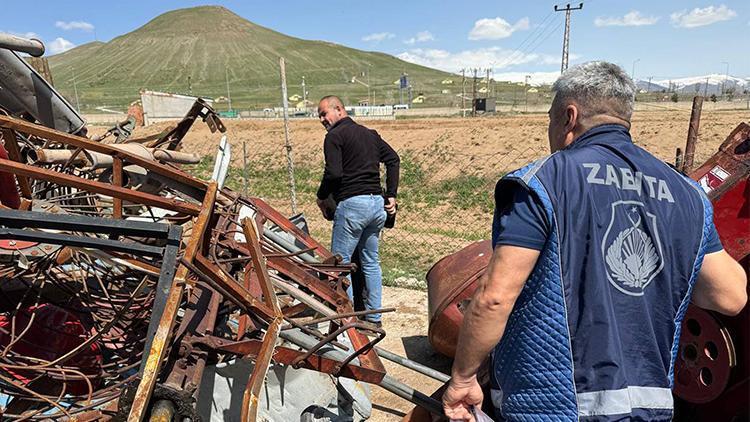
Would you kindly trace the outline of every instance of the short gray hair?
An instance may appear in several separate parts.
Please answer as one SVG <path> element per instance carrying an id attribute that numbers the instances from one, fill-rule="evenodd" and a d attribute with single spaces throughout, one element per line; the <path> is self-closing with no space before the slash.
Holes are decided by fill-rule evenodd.
<path id="1" fill-rule="evenodd" d="M 611 63 L 602 61 L 591 61 L 572 67 L 561 75 L 552 86 L 552 90 L 559 99 L 563 100 L 568 99 L 576 101 L 582 109 L 581 113 L 584 118 L 599 114 L 608 114 L 630 121 L 634 107 L 636 87 L 633 81 L 621 67 Z"/>

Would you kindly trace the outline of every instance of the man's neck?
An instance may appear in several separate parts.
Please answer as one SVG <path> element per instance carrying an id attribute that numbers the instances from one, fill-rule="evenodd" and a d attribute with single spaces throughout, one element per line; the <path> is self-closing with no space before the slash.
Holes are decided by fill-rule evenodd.
<path id="1" fill-rule="evenodd" d="M 575 137 L 573 141 L 574 142 L 582 135 L 588 131 L 598 126 L 614 124 L 615 125 L 619 125 L 624 127 L 628 130 L 630 130 L 631 125 L 630 121 L 615 116 L 602 114 L 598 114 L 582 120 L 577 129 Z"/>

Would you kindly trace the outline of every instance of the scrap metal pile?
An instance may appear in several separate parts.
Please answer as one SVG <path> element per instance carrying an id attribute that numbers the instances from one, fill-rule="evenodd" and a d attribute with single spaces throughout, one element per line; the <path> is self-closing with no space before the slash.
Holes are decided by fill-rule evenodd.
<path id="1" fill-rule="evenodd" d="M 241 404 L 233 403 L 244 421 L 257 420 L 262 387 L 270 365 L 301 368 L 380 385 L 398 395 L 439 413 L 440 404 L 388 376 L 374 348 L 386 332 L 359 319 L 345 291 L 350 267 L 265 202 L 193 177 L 179 168 L 178 163 L 196 162 L 197 157 L 180 151 L 180 141 L 197 119 L 202 119 L 214 133 L 226 130 L 212 108 L 199 99 L 183 120 L 160 135 L 138 139 L 130 137 L 132 121 L 123 123 L 95 138 L 86 138 L 83 119 L 14 52 L 0 48 L 0 63 L 4 69 L 16 69 L 0 79 L 0 131 L 4 148 L 0 148 L 0 404 L 3 419 L 101 420 L 106 419 L 199 420 L 198 401 L 207 368 L 241 358 L 254 363 L 247 379 L 236 381 L 245 388 Z"/>

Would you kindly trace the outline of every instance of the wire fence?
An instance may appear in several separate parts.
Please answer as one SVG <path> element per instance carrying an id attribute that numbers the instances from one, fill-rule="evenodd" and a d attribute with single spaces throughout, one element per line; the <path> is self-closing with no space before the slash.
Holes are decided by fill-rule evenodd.
<path id="1" fill-rule="evenodd" d="M 394 229 L 384 229 L 381 235 L 380 251 L 385 283 L 425 289 L 425 276 L 430 267 L 442 257 L 456 251 L 473 242 L 489 238 L 492 219 L 494 187 L 498 179 L 508 172 L 548 153 L 543 145 L 510 145 L 487 152 L 464 152 L 461 148 L 438 138 L 428 145 L 419 148 L 399 151 L 401 162 L 397 220 Z M 235 148 L 231 167 L 225 183 L 231 188 L 244 192 L 245 184 L 250 195 L 263 198 L 286 215 L 291 215 L 290 195 L 285 150 L 277 143 L 246 142 L 243 148 Z M 322 217 L 315 203 L 316 193 L 324 166 L 322 154 L 316 150 L 294 152 L 294 166 L 298 211 L 304 213 L 311 234 L 325 244 L 330 244 L 331 223 Z M 213 158 L 207 155 L 201 163 L 190 170 L 200 177 L 209 178 L 213 167 Z M 243 159 L 243 149 L 247 156 Z"/>

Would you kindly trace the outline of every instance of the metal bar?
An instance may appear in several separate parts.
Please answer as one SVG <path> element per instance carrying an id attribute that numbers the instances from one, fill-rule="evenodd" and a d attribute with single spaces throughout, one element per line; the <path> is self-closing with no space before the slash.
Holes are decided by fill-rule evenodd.
<path id="1" fill-rule="evenodd" d="M 341 367 L 341 361 L 326 355 L 331 355 L 329 348 L 320 354 L 311 355 L 299 363 L 299 367 L 325 373 L 363 381 L 376 384 L 383 378 L 383 373 L 351 363 Z M 235 354 L 240 356 L 252 358 L 258 355 L 262 342 L 254 339 L 232 342 L 228 342 L 224 339 L 206 336 L 192 340 L 196 343 L 205 344 L 212 349 Z M 290 365 L 300 357 L 305 352 L 281 346 L 275 348 L 273 361 L 286 365 Z M 279 337 L 284 337 L 283 332 Z"/>
<path id="2" fill-rule="evenodd" d="M 300 229 L 292 223 L 285 217 L 265 202 L 259 198 L 249 198 L 248 200 L 258 212 L 270 220 L 285 231 L 292 233 L 296 238 L 306 246 L 310 248 L 314 248 L 322 260 L 334 256 L 325 247 Z"/>
<path id="3" fill-rule="evenodd" d="M 128 419 L 130 421 L 142 421 L 153 390 L 166 349 L 167 344 L 173 327 L 182 298 L 188 273 L 187 267 L 180 265 L 176 273 L 163 313 L 159 315 L 152 313 L 152 318 L 159 318 L 160 321 L 149 350 L 144 350 L 144 356 L 147 360 L 141 374 L 141 379 L 136 392 Z M 200 213 L 196 219 L 191 231 L 191 235 L 186 245 L 183 259 L 189 262 L 194 259 L 199 250 L 203 236 L 208 226 L 217 194 L 217 183 L 213 180 L 209 185 L 202 205 Z"/>
<path id="4" fill-rule="evenodd" d="M 112 175 L 113 179 L 112 181 L 114 186 L 121 187 L 123 186 L 123 162 L 118 156 L 113 159 Z M 123 205 L 122 199 L 117 197 L 113 197 L 113 219 L 122 219 L 123 214 L 122 203 Z"/>
<path id="5" fill-rule="evenodd" d="M 181 226 L 174 225 L 170 227 L 169 235 L 169 240 L 166 246 L 158 281 L 156 287 L 154 301 L 152 307 L 151 317 L 143 350 L 151 350 L 153 340 L 158 328 L 160 320 L 158 316 L 162 315 L 166 306 L 173 279 L 175 276 L 177 256 L 179 250 L 182 230 Z M 140 370 L 141 374 L 147 362 L 147 354 L 144 354 L 141 364 Z"/>
<path id="6" fill-rule="evenodd" d="M 120 158 L 130 163 L 135 164 L 176 181 L 198 188 L 207 189 L 207 183 L 191 176 L 184 172 L 148 159 L 141 157 L 129 152 L 120 150 L 106 144 L 95 142 L 83 137 L 72 135 L 19 119 L 7 116 L 0 115 L 0 127 L 7 128 L 53 141 L 109 155 Z"/>
<path id="7" fill-rule="evenodd" d="M 444 383 L 448 382 L 450 380 L 450 376 L 434 369 L 421 364 L 376 346 L 376 351 L 379 356 L 410 369 Z"/>
<path id="8" fill-rule="evenodd" d="M 241 412 L 241 421 L 246 422 L 253 422 L 257 420 L 257 412 L 259 400 L 259 395 L 263 384 L 275 350 L 275 344 L 279 336 L 281 324 L 284 318 L 277 318 L 269 325 L 264 336 L 263 342 L 256 358 L 254 367 L 243 396 L 243 402 Z"/>
<path id="9" fill-rule="evenodd" d="M 194 216 L 200 213 L 201 208 L 196 205 L 159 196 L 136 191 L 74 176 L 28 165 L 0 158 L 0 170 L 37 179 L 47 180 L 61 185 L 74 187 L 91 192 L 120 198 L 133 202 L 175 211 Z M 0 120 L 4 116 L 0 115 Z"/>
<path id="10" fill-rule="evenodd" d="M 0 239 L 9 239 L 40 242 L 73 247 L 94 248 L 105 250 L 138 254 L 153 256 L 160 256 L 164 253 L 164 249 L 160 247 L 147 245 L 138 243 L 129 243 L 113 240 L 94 237 L 78 236 L 63 234 L 20 229 L 4 228 L 0 227 Z"/>
<path id="11" fill-rule="evenodd" d="M 254 220 L 246 217 L 242 222 L 242 226 L 253 265 L 253 270 L 259 279 L 264 298 L 264 303 L 272 309 L 275 318 L 270 324 L 264 336 L 263 343 L 256 359 L 255 365 L 243 395 L 243 403 L 241 411 L 241 421 L 246 422 L 256 421 L 257 417 L 257 411 L 260 392 L 272 358 L 283 320 L 283 314 L 279 305 L 277 296 L 273 288 L 259 242 L 259 234 Z"/>
<path id="12" fill-rule="evenodd" d="M 223 296 L 237 305 L 242 307 L 247 311 L 259 312 L 265 320 L 271 320 L 274 316 L 273 310 L 252 295 L 247 290 L 232 279 L 214 264 L 202 255 L 195 256 L 195 267 L 188 267 L 193 271 L 202 279 L 218 291 Z"/>
<path id="13" fill-rule="evenodd" d="M 260 248 L 258 230 L 253 219 L 245 218 L 242 222 L 243 232 L 246 238 L 246 245 L 249 251 L 253 265 L 253 269 L 258 277 L 261 289 L 263 292 L 265 304 L 272 309 L 276 317 L 283 317 L 276 295 L 269 277 L 265 259 Z"/>
<path id="14" fill-rule="evenodd" d="M 423 408 L 436 415 L 440 416 L 444 416 L 442 405 L 440 402 L 387 375 L 386 374 L 378 385 L 390 392 Z"/>
<path id="15" fill-rule="evenodd" d="M 21 163 L 21 157 L 17 139 L 14 131 L 10 129 L 3 129 L 2 131 L 6 149 L 8 152 L 9 159 Z M 32 191 L 27 177 L 18 175 L 16 176 L 22 196 L 27 199 L 32 199 Z"/>
<path id="16" fill-rule="evenodd" d="M 115 221 L 107 218 L 49 213 L 30 211 L 21 211 L 5 209 L 0 209 L 0 225 L 11 228 L 38 228 L 109 234 L 119 234 L 124 236 L 143 237 L 149 237 L 163 239 L 169 239 L 172 226 L 167 224 L 125 220 Z"/>

